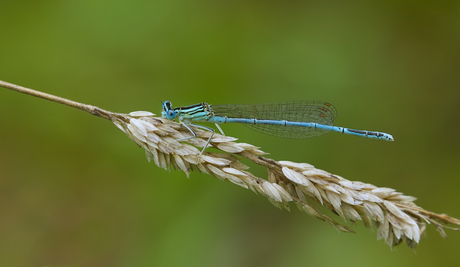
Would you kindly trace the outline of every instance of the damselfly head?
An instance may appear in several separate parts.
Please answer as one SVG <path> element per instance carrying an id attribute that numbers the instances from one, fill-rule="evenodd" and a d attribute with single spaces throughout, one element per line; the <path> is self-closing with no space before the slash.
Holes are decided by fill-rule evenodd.
<path id="1" fill-rule="evenodd" d="M 162 117 L 170 120 L 174 120 L 177 114 L 177 112 L 173 109 L 170 101 L 164 101 L 162 105 L 163 106 Z"/>

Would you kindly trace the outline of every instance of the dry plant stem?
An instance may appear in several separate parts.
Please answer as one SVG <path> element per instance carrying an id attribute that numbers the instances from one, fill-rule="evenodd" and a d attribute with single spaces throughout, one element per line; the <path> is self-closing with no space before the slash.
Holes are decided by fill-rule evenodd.
<path id="1" fill-rule="evenodd" d="M 96 116 L 110 120 L 112 120 L 111 117 L 117 115 L 117 114 L 99 108 L 95 106 L 85 104 L 77 102 L 60 97 L 38 91 L 17 85 L 0 80 L 0 86 L 6 88 L 26 94 L 34 96 L 65 105 L 86 111 Z"/>
<path id="2" fill-rule="evenodd" d="M 197 137 L 181 143 L 175 140 L 190 136 L 190 131 L 181 125 L 145 111 L 138 111 L 127 114 L 113 113 L 94 106 L 79 103 L 12 84 L 0 81 L 0 86 L 80 109 L 100 117 L 110 120 L 132 140 L 144 149 L 148 160 L 153 160 L 157 166 L 167 170 L 172 166 L 189 176 L 191 171 L 203 172 L 225 181 L 229 181 L 235 184 L 266 196 L 271 203 L 280 208 L 290 209 L 290 203 L 296 204 L 299 209 L 334 226 L 338 230 L 346 232 L 354 232 L 349 228 L 338 223 L 312 206 L 312 203 L 326 207 L 346 221 L 355 222 L 361 220 L 367 228 L 377 228 L 377 239 L 383 239 L 391 247 L 404 242 L 412 248 L 418 244 L 427 224 L 435 225 L 440 234 L 445 237 L 444 228 L 458 230 L 458 228 L 445 226 L 445 224 L 460 225 L 460 221 L 447 215 L 433 213 L 415 205 L 416 198 L 404 195 L 391 188 L 380 188 L 370 184 L 349 180 L 316 168 L 310 164 L 285 161 L 277 161 L 261 156 L 267 154 L 253 145 L 235 142 L 236 138 L 215 134 L 210 143 L 219 153 L 206 152 L 199 158 L 200 150 L 196 147 L 204 147 L 211 133 L 196 128 Z M 248 167 L 239 160 L 245 158 L 266 168 L 268 172 L 268 179 L 263 179 L 255 176 L 247 171 Z"/>

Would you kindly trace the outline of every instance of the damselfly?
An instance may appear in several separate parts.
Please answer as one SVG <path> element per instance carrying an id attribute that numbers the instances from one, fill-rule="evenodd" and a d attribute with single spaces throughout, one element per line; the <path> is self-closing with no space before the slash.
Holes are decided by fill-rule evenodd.
<path id="1" fill-rule="evenodd" d="M 192 136 L 176 140 L 181 141 L 197 137 L 197 135 L 191 126 L 193 126 L 213 132 L 199 156 L 201 155 L 209 144 L 214 134 L 214 129 L 202 125 L 192 124 L 195 122 L 209 122 L 214 123 L 221 133 L 224 134 L 221 128 L 218 124 L 223 123 L 241 123 L 255 130 L 263 133 L 280 137 L 293 138 L 306 138 L 318 136 L 331 131 L 375 139 L 390 141 L 394 141 L 392 135 L 380 132 L 350 129 L 345 127 L 333 126 L 333 122 L 336 117 L 336 110 L 330 103 L 318 101 L 301 101 L 277 103 L 272 103 L 252 105 L 212 105 L 205 103 L 201 103 L 189 106 L 172 108 L 171 101 L 164 101 L 163 106 L 162 117 L 172 120 L 178 118 L 180 123 L 183 125 L 191 132 Z"/>

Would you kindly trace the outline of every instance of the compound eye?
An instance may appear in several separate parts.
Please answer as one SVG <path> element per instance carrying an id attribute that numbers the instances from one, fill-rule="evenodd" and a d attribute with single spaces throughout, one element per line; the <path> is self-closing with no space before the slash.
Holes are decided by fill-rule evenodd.
<path id="1" fill-rule="evenodd" d="M 163 104 L 163 110 L 166 111 L 171 109 L 171 102 L 169 101 L 164 101 Z"/>
<path id="2" fill-rule="evenodd" d="M 168 116 L 171 117 L 175 117 L 175 112 L 172 110 L 168 110 Z"/>

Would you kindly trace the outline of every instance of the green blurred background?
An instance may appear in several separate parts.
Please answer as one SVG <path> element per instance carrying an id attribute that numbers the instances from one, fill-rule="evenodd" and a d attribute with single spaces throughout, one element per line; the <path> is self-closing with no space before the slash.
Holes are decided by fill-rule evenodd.
<path id="1" fill-rule="evenodd" d="M 323 100 L 334 104 L 338 111 L 337 126 L 388 132 L 394 135 L 396 142 L 385 142 L 332 133 L 316 138 L 301 140 L 281 139 L 260 134 L 240 125 L 225 125 L 224 132 L 245 142 L 259 146 L 274 159 L 306 162 L 349 179 L 392 188 L 418 198 L 417 204 L 431 211 L 460 217 L 459 197 L 460 175 L 459 107 L 460 101 L 460 1 L 146 1 L 0 1 L 0 79 L 117 112 L 148 110 L 160 115 L 161 101 L 170 100 L 176 107 L 205 101 L 213 104 L 270 102 L 296 100 Z M 457 266 L 460 261 L 460 232 L 446 231 L 451 239 L 442 239 L 431 225 L 415 253 L 404 244 L 391 250 L 361 223 L 352 227 L 358 234 L 338 233 L 334 228 L 293 208 L 291 212 L 278 210 L 262 196 L 203 174 L 193 173 L 188 180 L 183 172 L 162 170 L 146 160 L 144 152 L 109 122 L 72 108 L 0 88 L 0 266 L 434 266 Z M 252 172 L 261 177 L 266 177 L 265 169 L 254 167 Z"/>

